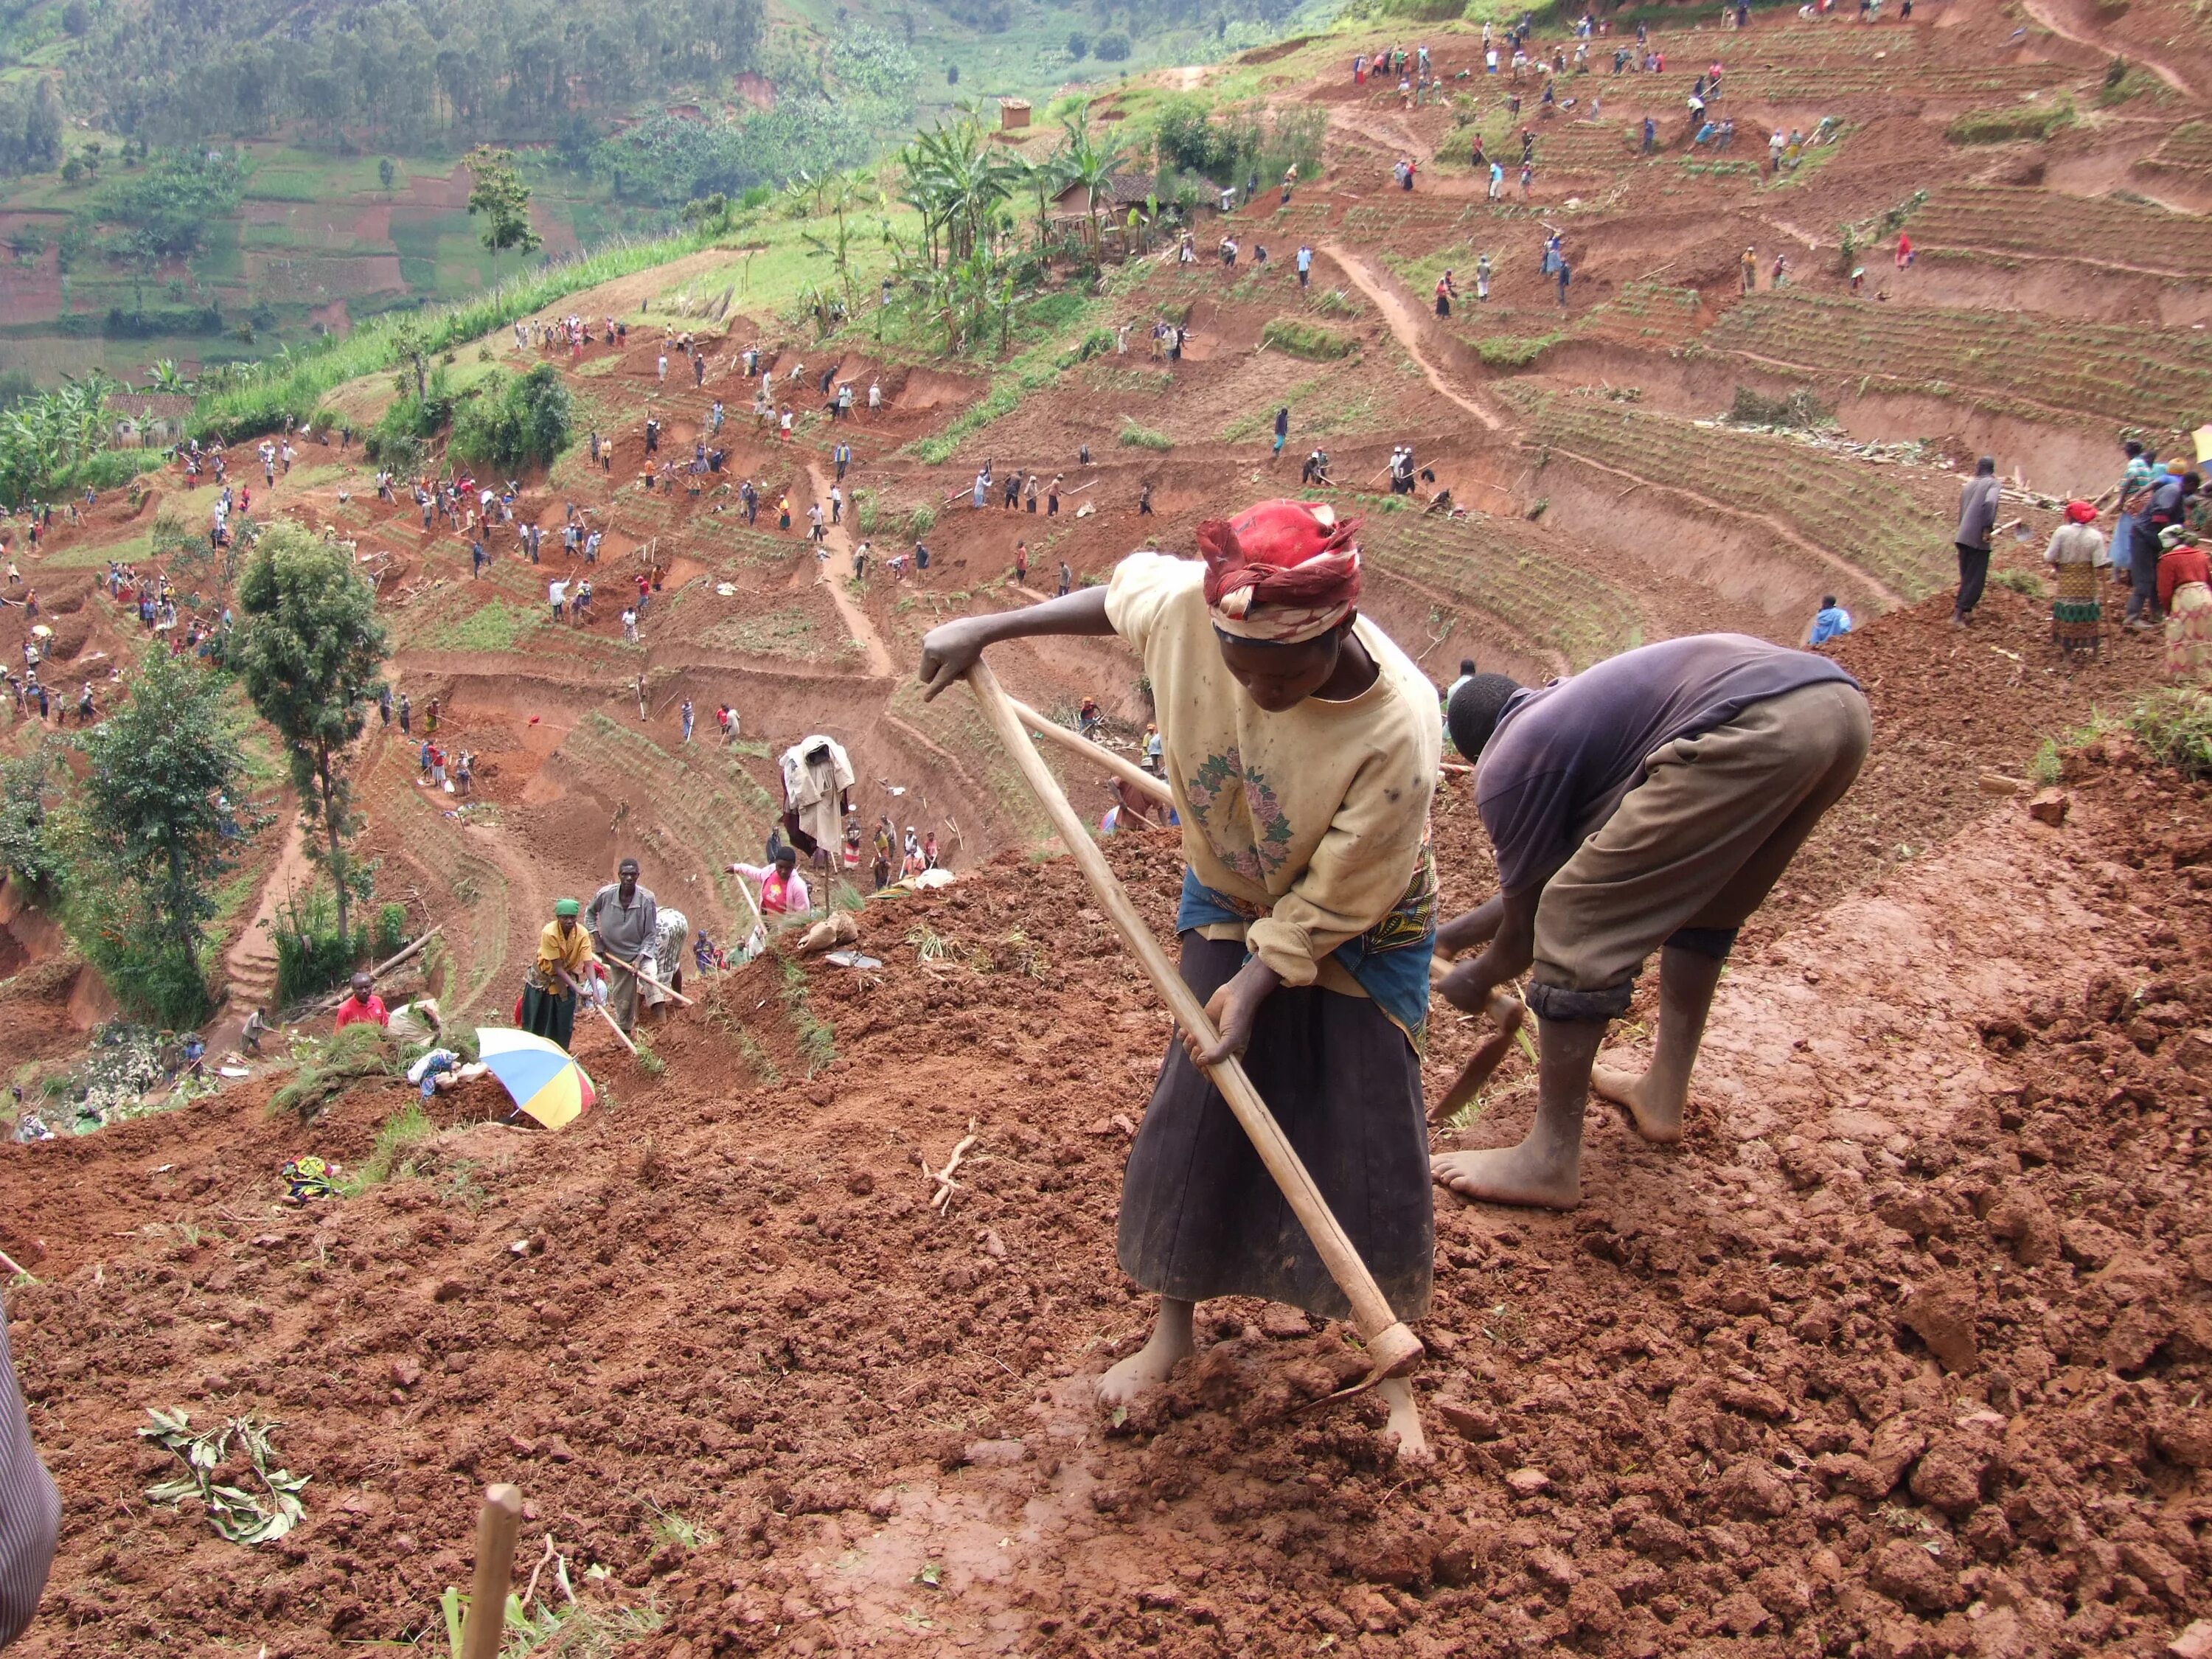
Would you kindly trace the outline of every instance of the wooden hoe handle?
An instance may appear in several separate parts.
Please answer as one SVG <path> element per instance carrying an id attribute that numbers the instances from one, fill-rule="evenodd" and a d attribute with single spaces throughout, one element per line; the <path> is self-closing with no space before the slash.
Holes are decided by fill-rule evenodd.
<path id="1" fill-rule="evenodd" d="M 1233 1056 L 1207 1072 L 1311 1240 L 1328 1270 L 1351 1304 L 1353 1322 L 1373 1358 L 1375 1379 L 1407 1375 L 1418 1368 L 1425 1352 L 1417 1336 L 1395 1316 L 1358 1254 L 1238 1060 Z M 987 664 L 979 659 L 966 675 L 970 688 L 997 736 L 1051 820 L 1109 916 L 1180 1024 L 1207 1046 L 1218 1042 L 1218 1036 L 1200 1002 L 1146 925 L 1053 775 L 1025 734 L 1021 718 Z"/>
<path id="2" fill-rule="evenodd" d="M 1111 750 L 1046 718 L 1017 699 L 1006 699 L 1016 714 L 1033 732 L 1076 757 L 1099 764 L 1155 801 L 1172 807 L 1173 793 L 1166 782 Z"/>
<path id="3" fill-rule="evenodd" d="M 521 1493 L 514 1485 L 498 1484 L 487 1487 L 478 1520 L 472 1589 L 458 1659 L 496 1659 L 505 1633 L 506 1606 L 511 1586 L 514 1558 L 522 1514 Z"/>

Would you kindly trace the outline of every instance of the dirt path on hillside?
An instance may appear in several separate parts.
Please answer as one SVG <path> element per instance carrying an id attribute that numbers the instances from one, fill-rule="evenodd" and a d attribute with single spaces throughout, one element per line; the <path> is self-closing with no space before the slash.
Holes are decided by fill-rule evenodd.
<path id="1" fill-rule="evenodd" d="M 280 806 L 289 821 L 277 860 L 263 880 L 257 910 L 225 956 L 225 969 L 229 985 L 229 1002 L 207 1037 L 211 1049 L 220 1050 L 234 1042 L 252 1007 L 274 1001 L 276 988 L 276 927 L 280 911 L 296 890 L 307 887 L 313 879 L 313 866 L 308 854 L 306 823 L 288 797 Z"/>
<path id="2" fill-rule="evenodd" d="M 894 659 L 870 618 L 848 592 L 839 572 L 850 570 L 854 544 L 849 524 L 825 525 L 825 540 L 832 553 L 828 562 L 817 561 L 815 581 L 825 588 L 852 638 L 863 646 L 871 677 L 890 679 L 898 672 Z M 808 461 L 807 471 L 815 501 L 828 503 L 830 483 L 817 463 Z"/>
<path id="3" fill-rule="evenodd" d="M 2067 40 L 2112 56 L 2124 58 L 2151 69 L 2167 86 L 2185 97 L 2193 98 L 2197 95 L 2190 83 L 2173 69 L 2132 47 L 2119 49 L 2095 34 L 2069 25 L 2058 15 L 2061 0 L 2023 0 L 2027 14 L 2037 22 Z"/>
<path id="4" fill-rule="evenodd" d="M 1490 432 L 1503 429 L 1503 418 L 1481 404 L 1455 389 L 1424 350 L 1425 321 L 1416 307 L 1406 299 L 1391 277 L 1339 242 L 1327 242 L 1319 250 L 1335 261 L 1357 288 L 1376 306 L 1392 333 L 1437 392 L 1478 418 Z"/>

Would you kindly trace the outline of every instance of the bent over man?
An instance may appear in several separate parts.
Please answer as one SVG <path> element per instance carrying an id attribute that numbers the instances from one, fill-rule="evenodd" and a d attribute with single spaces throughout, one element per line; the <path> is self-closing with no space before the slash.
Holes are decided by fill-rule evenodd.
<path id="1" fill-rule="evenodd" d="M 1638 1133 L 1653 1142 L 1679 1141 L 1693 1064 L 1718 980 L 1735 939 L 1813 829 L 1853 782 L 1869 745 L 1869 711 L 1856 683 L 1832 659 L 1736 634 L 1685 637 L 1628 652 L 1543 690 L 1530 690 L 1497 673 L 1479 674 L 1456 690 L 1447 714 L 1454 744 L 1478 764 L 1477 805 L 1495 848 L 1501 893 L 1438 929 L 1438 951 L 1449 956 L 1486 943 L 1483 955 L 1451 969 L 1441 993 L 1461 1009 L 1482 1011 L 1494 989 L 1534 967 L 1526 1001 L 1540 1019 L 1539 1101 L 1535 1125 L 1517 1147 L 1442 1154 L 1431 1162 L 1437 1180 L 1468 1199 L 1570 1209 L 1579 1202 L 1581 1133 L 1589 1089 L 1629 1109 Z M 1653 1061 L 1640 1078 L 1593 1066 L 1609 1023 L 1628 1009 L 1637 974 L 1653 951 L 1661 953 L 1660 1011 Z"/>

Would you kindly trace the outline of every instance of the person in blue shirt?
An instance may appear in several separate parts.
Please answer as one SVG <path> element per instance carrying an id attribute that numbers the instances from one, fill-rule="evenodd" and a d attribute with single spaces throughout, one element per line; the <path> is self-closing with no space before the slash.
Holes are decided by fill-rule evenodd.
<path id="1" fill-rule="evenodd" d="M 1817 647 L 1837 636 L 1852 632 L 1853 623 L 1849 611 L 1838 605 L 1836 595 L 1825 595 L 1811 625 L 1808 644 Z"/>

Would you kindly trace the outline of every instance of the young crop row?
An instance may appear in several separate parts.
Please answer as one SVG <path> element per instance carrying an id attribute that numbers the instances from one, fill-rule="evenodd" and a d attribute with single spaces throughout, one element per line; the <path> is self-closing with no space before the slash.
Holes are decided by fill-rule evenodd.
<path id="1" fill-rule="evenodd" d="M 1703 301 L 1697 289 L 1671 287 L 1646 279 L 1625 283 L 1611 300 L 1591 314 L 1601 317 L 1604 331 L 1672 343 L 1686 341 L 1697 331 Z"/>
<path id="2" fill-rule="evenodd" d="M 1397 513 L 1369 519 L 1361 551 L 1382 573 L 1405 580 L 1498 620 L 1533 647 L 1564 656 L 1571 669 L 1579 669 L 1642 642 L 1641 615 L 1629 596 L 1539 550 L 1534 538 L 1518 521 L 1477 515 L 1461 520 Z"/>
<path id="3" fill-rule="evenodd" d="M 369 777 L 365 804 L 371 816 L 397 828 L 402 844 L 425 866 L 441 872 L 457 891 L 467 891 L 468 984 L 452 1002 L 452 1012 L 465 1013 L 480 1006 L 479 999 L 489 994 L 495 1000 L 507 984 L 508 906 L 507 880 L 497 866 L 477 854 L 454 821 L 444 816 L 456 799 L 417 785 L 416 751 L 411 741 L 391 742 Z"/>
<path id="4" fill-rule="evenodd" d="M 680 757 L 599 710 L 592 710 L 562 746 L 568 762 L 618 795 L 653 807 L 646 820 L 632 815 L 633 833 L 675 866 L 700 862 L 712 881 L 717 901 L 728 910 L 738 907 L 720 866 L 734 860 L 757 860 L 774 807 L 763 788 L 744 772 L 741 763 L 714 745 L 694 745 L 692 753 Z"/>
<path id="5" fill-rule="evenodd" d="M 2177 126 L 2153 154 L 2137 165 L 2148 168 L 2185 173 L 2200 176 L 2212 172 L 2212 122 L 2193 121 Z"/>
<path id="6" fill-rule="evenodd" d="M 1942 245 L 2126 265 L 2201 279 L 2212 266 L 2212 218 L 2102 198 L 2079 198 L 2022 187 L 1962 185 L 1940 190 L 1909 225 L 1916 244 Z"/>
<path id="7" fill-rule="evenodd" d="M 1914 97 L 1955 98 L 1974 96 L 2018 97 L 2059 85 L 2071 78 L 2069 72 L 2052 65 L 2024 64 L 2007 65 L 1936 65 L 1905 72 L 1887 64 L 1802 65 L 1751 69 L 1741 86 L 1765 101 L 1796 102 L 1854 95 L 1878 95 L 1894 101 L 1904 88 Z"/>
<path id="8" fill-rule="evenodd" d="M 2090 323 L 2060 323 L 2016 313 L 1911 309 L 1787 291 L 1748 296 L 1725 313 L 1704 337 L 1708 346 L 1853 377 L 1873 376 L 1941 396 L 1972 387 L 2002 391 L 2063 411 L 2176 429 L 2193 425 L 2212 409 L 2212 336 L 2185 331 Z"/>
<path id="9" fill-rule="evenodd" d="M 1911 600 L 1932 592 L 1948 577 L 1950 530 L 1874 469 L 1790 439 L 1697 423 L 1618 405 L 1594 403 L 1506 382 L 1499 391 L 1524 411 L 1532 444 L 1571 453 L 1665 487 L 1684 489 L 1740 512 L 1774 518 Z"/>
<path id="10" fill-rule="evenodd" d="M 928 702 L 922 700 L 921 685 L 910 677 L 902 677 L 894 690 L 889 711 L 899 722 L 919 732 L 945 754 L 958 757 L 958 764 L 983 784 L 1023 844 L 1042 845 L 1051 843 L 1055 832 L 1033 794 L 1023 782 L 994 733 L 965 690 L 958 690 Z M 1081 811 L 1092 798 L 1087 775 L 1064 768 L 1055 750 L 1042 748 L 1047 765 L 1056 772 Z"/>

